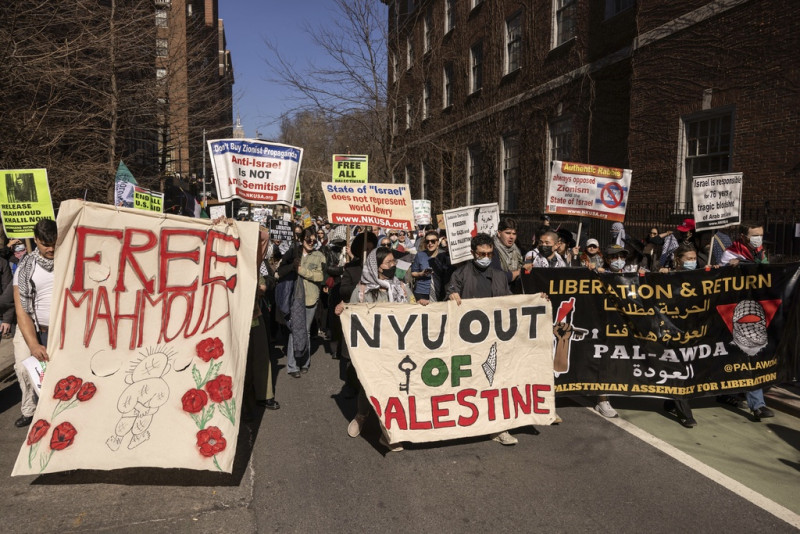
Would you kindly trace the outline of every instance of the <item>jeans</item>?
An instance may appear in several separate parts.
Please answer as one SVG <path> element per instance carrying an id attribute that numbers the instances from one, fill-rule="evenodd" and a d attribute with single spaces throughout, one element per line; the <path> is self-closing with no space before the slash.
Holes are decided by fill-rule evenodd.
<path id="1" fill-rule="evenodd" d="M 31 356 L 31 352 L 22 335 L 21 329 L 17 328 L 13 340 L 15 363 L 14 368 L 22 394 L 21 405 L 21 411 L 23 416 L 30 417 L 34 415 L 38 400 L 38 396 L 34 385 L 26 368 L 22 363 L 24 360 Z M 37 332 L 37 338 L 42 345 L 47 346 L 47 332 Z"/>
<path id="2" fill-rule="evenodd" d="M 291 373 L 299 371 L 300 367 L 308 369 L 310 365 L 310 328 L 315 315 L 317 304 L 310 307 L 306 307 L 306 325 L 305 325 L 307 340 L 307 345 L 306 354 L 297 358 L 294 352 L 293 333 L 290 331 L 287 343 L 287 371 Z"/>
<path id="3" fill-rule="evenodd" d="M 759 408 L 766 406 L 762 389 L 758 389 L 752 391 L 746 392 L 746 397 L 748 406 L 751 411 L 754 411 Z"/>

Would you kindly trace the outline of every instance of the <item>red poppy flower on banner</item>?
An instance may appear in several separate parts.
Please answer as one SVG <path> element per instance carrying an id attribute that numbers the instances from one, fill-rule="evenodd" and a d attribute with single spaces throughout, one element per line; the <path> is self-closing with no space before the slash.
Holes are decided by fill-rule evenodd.
<path id="1" fill-rule="evenodd" d="M 232 398 L 233 394 L 232 389 L 232 378 L 227 375 L 219 375 L 216 379 L 209 381 L 205 386 L 211 400 L 216 403 L 221 403 Z"/>
<path id="2" fill-rule="evenodd" d="M 208 401 L 208 396 L 205 391 L 198 389 L 190 389 L 182 397 L 182 402 L 183 410 L 190 413 L 200 413 L 206 405 Z"/>
<path id="3" fill-rule="evenodd" d="M 226 446 L 226 441 L 218 427 L 212 426 L 206 429 L 200 430 L 197 434 L 197 445 L 202 455 L 207 457 L 211 457 L 224 450 Z"/>
<path id="4" fill-rule="evenodd" d="M 205 362 L 208 362 L 212 359 L 216 359 L 220 357 L 224 354 L 224 349 L 223 342 L 217 337 L 215 338 L 207 338 L 199 342 L 196 346 L 196 355 Z"/>
<path id="5" fill-rule="evenodd" d="M 67 422 L 63 422 L 56 427 L 53 431 L 50 443 L 50 448 L 53 450 L 63 450 L 72 444 L 77 433 L 77 431 L 71 423 Z"/>
<path id="6" fill-rule="evenodd" d="M 58 400 L 67 401 L 71 400 L 79 390 L 82 384 L 82 379 L 81 379 L 71 375 L 58 381 L 57 385 L 56 385 L 53 397 Z"/>
<path id="7" fill-rule="evenodd" d="M 82 402 L 90 400 L 98 390 L 93 382 L 85 382 L 81 387 L 77 394 L 77 399 Z"/>
<path id="8" fill-rule="evenodd" d="M 41 440 L 47 433 L 51 425 L 46 420 L 40 419 L 34 423 L 28 435 L 27 440 L 27 445 L 31 445 L 35 444 Z"/>

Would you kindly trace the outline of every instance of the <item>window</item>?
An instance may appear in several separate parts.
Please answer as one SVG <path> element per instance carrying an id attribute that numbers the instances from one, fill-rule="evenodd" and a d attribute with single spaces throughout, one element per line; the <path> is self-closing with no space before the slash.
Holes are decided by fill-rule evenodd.
<path id="1" fill-rule="evenodd" d="M 446 63 L 443 68 L 443 93 L 442 91 L 443 99 L 443 108 L 449 108 L 452 104 L 452 92 L 453 70 L 453 63 Z"/>
<path id="2" fill-rule="evenodd" d="M 167 69 L 165 68 L 157 68 L 156 71 L 156 79 L 161 80 L 165 78 L 167 74 Z"/>
<path id="3" fill-rule="evenodd" d="M 634 6 L 635 4 L 635 0 L 605 0 L 605 19 L 610 18 Z"/>
<path id="4" fill-rule="evenodd" d="M 483 154 L 480 146 L 472 146 L 468 148 L 467 175 L 467 199 L 468 205 L 474 205 L 483 203 L 482 194 L 482 177 L 481 173 L 483 161 Z"/>
<path id="5" fill-rule="evenodd" d="M 521 26 L 521 13 L 519 12 L 506 21 L 506 36 L 505 59 L 505 74 L 513 72 L 520 68 L 520 62 L 522 35 Z"/>
<path id="6" fill-rule="evenodd" d="M 414 61 L 414 52 L 412 35 L 408 35 L 406 39 L 406 45 L 407 43 L 406 51 L 407 49 L 406 66 L 407 70 L 410 70 L 413 65 Z"/>
<path id="7" fill-rule="evenodd" d="M 422 120 L 425 120 L 429 118 L 430 106 L 430 97 L 431 89 L 430 82 L 426 81 L 423 87 L 423 99 Z"/>
<path id="8" fill-rule="evenodd" d="M 455 26 L 455 0 L 445 0 L 444 5 L 445 12 L 444 15 L 444 33 L 446 34 L 453 30 Z"/>
<path id="9" fill-rule="evenodd" d="M 520 190 L 519 155 L 519 139 L 517 135 L 510 135 L 503 138 L 503 177 L 502 186 L 503 210 L 508 212 L 518 210 L 519 206 Z"/>
<path id="10" fill-rule="evenodd" d="M 433 10 L 431 6 L 426 10 L 423 23 L 424 25 L 424 52 L 426 53 L 430 51 L 432 47 L 433 18 Z"/>
<path id="11" fill-rule="evenodd" d="M 553 35 L 554 41 L 552 46 L 554 48 L 564 43 L 572 38 L 576 35 L 576 22 L 577 0 L 553 0 L 554 4 L 554 28 Z"/>
<path id="12" fill-rule="evenodd" d="M 482 42 L 479 42 L 471 47 L 470 52 L 470 93 L 474 93 L 481 89 L 482 85 L 482 68 L 483 64 L 482 57 Z"/>
<path id="13" fill-rule="evenodd" d="M 156 53 L 157 57 L 167 57 L 168 53 L 168 43 L 167 39 L 163 39 L 159 38 L 160 39 L 156 39 Z"/>
<path id="14" fill-rule="evenodd" d="M 563 119 L 555 121 L 549 125 L 549 148 L 548 152 L 549 158 L 548 164 L 553 161 L 571 161 L 571 140 L 572 128 L 570 119 Z"/>
<path id="15" fill-rule="evenodd" d="M 692 177 L 697 176 L 730 172 L 731 168 L 733 128 L 734 123 L 733 110 L 728 109 L 724 111 L 711 111 L 685 118 L 683 122 L 685 143 L 683 151 L 684 157 L 683 175 L 679 181 L 678 201 L 690 206 L 692 201 Z"/>
<path id="16" fill-rule="evenodd" d="M 406 96 L 406 129 L 410 129 L 412 126 L 412 103 L 411 96 Z"/>
<path id="17" fill-rule="evenodd" d="M 166 9 L 157 8 L 155 12 L 156 22 L 156 27 L 168 27 L 168 13 Z"/>

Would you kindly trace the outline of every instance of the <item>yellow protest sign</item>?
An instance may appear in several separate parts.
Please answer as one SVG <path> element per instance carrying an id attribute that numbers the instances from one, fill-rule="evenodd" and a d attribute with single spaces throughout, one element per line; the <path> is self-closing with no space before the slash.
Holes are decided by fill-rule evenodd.
<path id="1" fill-rule="evenodd" d="M 332 177 L 332 181 L 336 183 L 346 182 L 353 183 L 368 183 L 368 155 L 339 155 L 333 154 Z"/>
<path id="2" fill-rule="evenodd" d="M 163 193 L 156 192 L 151 190 L 136 186 L 134 186 L 134 206 L 136 209 L 140 209 L 162 213 L 163 211 Z"/>
<path id="3" fill-rule="evenodd" d="M 55 219 L 49 187 L 46 169 L 24 169 L 20 170 L 0 170 L 0 210 L 6 235 L 11 238 L 26 238 L 33 237 L 33 228 L 40 219 Z"/>

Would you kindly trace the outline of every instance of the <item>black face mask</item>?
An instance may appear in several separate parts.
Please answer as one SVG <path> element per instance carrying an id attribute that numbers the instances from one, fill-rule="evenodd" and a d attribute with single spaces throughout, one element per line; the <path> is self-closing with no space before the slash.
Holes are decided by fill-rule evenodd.
<path id="1" fill-rule="evenodd" d="M 393 266 L 393 267 L 381 270 L 381 274 L 388 279 L 390 279 L 394 278 L 396 269 L 396 266 Z"/>
<path id="2" fill-rule="evenodd" d="M 541 245 L 538 248 L 539 253 L 544 257 L 548 258 L 552 255 L 553 251 L 553 246 Z"/>
<path id="3" fill-rule="evenodd" d="M 338 254 L 339 253 L 342 251 L 342 247 L 340 246 L 334 246 L 336 245 L 330 247 L 330 248 L 333 252 Z"/>
<path id="4" fill-rule="evenodd" d="M 664 241 L 663 237 L 658 236 L 648 237 L 648 242 L 654 245 L 655 246 L 659 246 L 663 245 Z"/>

